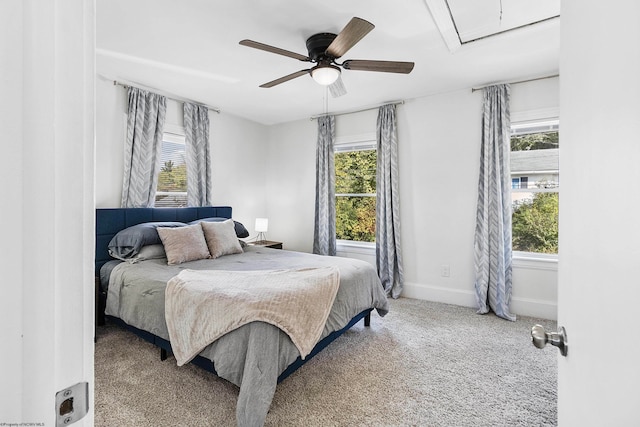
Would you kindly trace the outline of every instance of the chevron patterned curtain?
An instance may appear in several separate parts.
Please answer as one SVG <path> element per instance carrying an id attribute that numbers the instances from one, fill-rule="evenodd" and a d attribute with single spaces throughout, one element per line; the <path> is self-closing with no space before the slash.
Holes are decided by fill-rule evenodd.
<path id="1" fill-rule="evenodd" d="M 183 108 L 184 112 L 185 144 L 187 172 L 187 202 L 188 206 L 211 206 L 211 165 L 209 135 L 209 128 L 210 126 L 208 110 L 206 106 L 185 102 Z"/>
<path id="2" fill-rule="evenodd" d="M 509 105 L 510 89 L 509 85 L 496 85 L 484 89 L 484 108 L 477 209 L 474 250 L 475 250 L 475 285 L 478 313 L 485 314 L 491 309 L 497 315 L 508 320 L 516 321 L 516 317 L 509 310 L 512 288 L 512 240 L 511 217 L 511 185 L 509 161 L 510 155 L 510 124 Z"/>
<path id="3" fill-rule="evenodd" d="M 336 255 L 335 183 L 334 152 L 335 126 L 335 117 L 326 115 L 318 118 L 318 134 L 316 154 L 316 190 L 313 253 L 323 255 Z"/>
<path id="4" fill-rule="evenodd" d="M 398 149 L 396 119 L 396 106 L 389 104 L 379 108 L 377 123 L 377 161 L 376 184 L 377 191 L 376 198 L 376 260 L 379 277 L 387 294 L 394 298 L 398 298 L 402 292 L 404 279 L 401 247 L 400 240 L 400 229 L 398 163 Z"/>
<path id="5" fill-rule="evenodd" d="M 166 108 L 166 97 L 136 88 L 128 87 L 128 108 L 127 131 L 125 143 L 125 158 L 121 207 L 127 208 L 140 207 L 150 207 L 154 205 L 157 182 L 160 165 L 160 157 Z"/>

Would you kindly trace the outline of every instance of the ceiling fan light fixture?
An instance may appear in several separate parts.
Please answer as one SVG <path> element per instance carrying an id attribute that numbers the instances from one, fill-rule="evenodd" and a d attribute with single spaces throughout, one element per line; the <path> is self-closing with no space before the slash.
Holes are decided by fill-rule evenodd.
<path id="1" fill-rule="evenodd" d="M 341 72 L 339 68 L 335 66 L 327 64 L 319 64 L 311 70 L 311 76 L 318 84 L 326 86 L 330 85 L 336 81 L 340 75 Z"/>

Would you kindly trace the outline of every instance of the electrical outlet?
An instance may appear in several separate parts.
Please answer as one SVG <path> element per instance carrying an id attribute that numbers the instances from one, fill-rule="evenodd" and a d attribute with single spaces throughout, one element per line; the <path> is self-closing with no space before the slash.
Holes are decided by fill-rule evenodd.
<path id="1" fill-rule="evenodd" d="M 444 277 L 450 277 L 450 266 L 445 264 L 441 266 L 441 276 Z"/>

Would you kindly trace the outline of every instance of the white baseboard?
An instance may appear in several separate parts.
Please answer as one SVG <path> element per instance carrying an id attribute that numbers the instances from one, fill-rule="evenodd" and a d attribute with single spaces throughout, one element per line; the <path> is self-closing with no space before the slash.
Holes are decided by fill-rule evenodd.
<path id="1" fill-rule="evenodd" d="M 405 282 L 403 290 L 401 295 L 404 297 L 431 301 L 468 307 L 475 307 L 475 295 L 470 291 L 459 290 L 421 284 Z"/>
<path id="2" fill-rule="evenodd" d="M 557 320 L 557 303 L 555 302 L 523 298 L 519 298 L 513 297 L 511 303 L 511 311 L 518 315 L 534 317 L 551 320 Z"/>
<path id="3" fill-rule="evenodd" d="M 473 291 L 446 288 L 415 283 L 409 283 L 405 282 L 403 290 L 401 295 L 404 297 L 444 303 L 468 307 L 476 307 L 475 296 Z M 548 301 L 513 297 L 511 304 L 511 312 L 517 315 L 543 318 L 544 319 L 557 320 L 557 303 Z"/>

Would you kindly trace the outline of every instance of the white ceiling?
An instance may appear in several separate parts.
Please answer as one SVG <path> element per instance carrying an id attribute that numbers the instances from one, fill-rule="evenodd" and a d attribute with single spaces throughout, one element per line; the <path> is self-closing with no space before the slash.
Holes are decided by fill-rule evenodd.
<path id="1" fill-rule="evenodd" d="M 156 89 L 170 96 L 189 99 L 219 108 L 223 111 L 265 124 L 279 123 L 305 118 L 323 113 L 325 108 L 325 89 L 306 75 L 266 90 L 258 85 L 308 67 L 308 63 L 239 45 L 241 39 L 250 39 L 306 55 L 305 40 L 319 31 L 338 33 L 354 15 L 374 23 L 376 28 L 340 59 L 359 59 L 413 61 L 416 66 L 410 75 L 343 70 L 342 77 L 348 93 L 340 98 L 328 98 L 329 112 L 339 112 L 374 106 L 382 103 L 507 81 L 515 81 L 557 74 L 558 68 L 560 18 L 554 18 L 532 25 L 526 24 L 559 14 L 559 0 L 537 0 L 533 8 L 524 0 L 352 0 L 272 0 L 266 1 L 244 0 L 97 0 L 97 72 L 102 78 Z M 460 45 L 454 48 L 442 38 L 446 28 L 459 31 Z M 493 32 L 522 26 L 526 27 L 491 36 Z M 465 43 L 468 38 L 477 38 L 479 33 L 482 40 Z M 504 16 L 499 20 L 501 2 Z M 433 22 L 439 12 L 438 25 Z"/>

